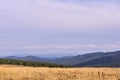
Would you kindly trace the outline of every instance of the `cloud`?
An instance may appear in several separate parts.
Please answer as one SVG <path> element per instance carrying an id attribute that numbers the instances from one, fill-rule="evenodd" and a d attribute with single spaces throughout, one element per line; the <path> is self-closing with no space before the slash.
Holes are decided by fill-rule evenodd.
<path id="1" fill-rule="evenodd" d="M 93 44 L 76 44 L 78 45 L 72 44 L 74 45 L 36 45 L 22 46 L 6 46 L 0 47 L 0 50 L 4 50 L 9 51 L 7 50 L 11 51 L 9 50 L 18 51 L 24 51 L 22 52 L 26 51 L 30 52 L 34 51 L 38 53 L 45 52 L 46 54 L 46 52 L 50 53 L 55 52 L 69 52 L 67 53 L 72 52 L 81 52 L 81 50 L 87 50 L 83 52 L 91 52 L 95 50 L 96 51 L 101 51 L 99 50 L 103 51 L 107 51 L 108 50 L 109 51 L 116 50 L 120 49 L 120 44 L 102 44 L 104 45 L 100 44 L 101 45 Z"/>
<path id="2" fill-rule="evenodd" d="M 73 49 L 71 50 L 75 49 L 86 48 L 94 48 L 94 45 L 42 45 L 38 46 L 24 46 L 23 49 L 29 49 L 27 50 L 31 49 L 35 50 L 34 49 L 38 50 L 45 49 L 43 50 L 48 49 L 46 50 L 50 49 L 54 49 L 52 50 L 56 49 L 60 49 L 61 51 L 61 49 L 65 50 L 66 48 L 68 50 Z"/>
<path id="3" fill-rule="evenodd" d="M 79 51 L 83 49 L 84 50 L 90 49 L 88 50 L 92 49 L 90 50 L 94 49 L 98 50 L 101 49 L 106 50 L 119 49 L 120 48 L 120 44 L 108 44 L 104 45 L 106 44 L 102 45 L 100 45 L 88 44 L 84 45 L 86 44 L 83 45 L 46 45 L 32 46 L 23 46 L 22 49 L 29 50 L 54 50 L 52 51 L 56 50 L 60 50 L 58 51 L 62 50 L 66 50 L 70 51 L 68 50 L 72 51 L 71 50 L 75 51 Z"/>
<path id="4" fill-rule="evenodd" d="M 76 44 L 70 45 L 33 45 L 17 46 L 1 46 L 0 49 L 0 53 L 5 53 L 0 55 L 8 55 L 9 52 L 9 55 L 13 55 L 21 53 L 25 53 L 25 55 L 28 54 L 28 55 L 31 54 L 44 54 L 51 53 L 62 54 L 66 55 L 65 54 L 71 55 L 72 54 L 78 55 L 76 54 L 81 54 L 93 52 L 100 52 L 98 51 L 103 52 L 101 51 L 105 52 L 118 50 L 120 49 L 120 44 L 115 44 L 117 43 L 113 44 L 99 44 L 101 45 L 93 44 L 80 44 L 74 45 Z"/>

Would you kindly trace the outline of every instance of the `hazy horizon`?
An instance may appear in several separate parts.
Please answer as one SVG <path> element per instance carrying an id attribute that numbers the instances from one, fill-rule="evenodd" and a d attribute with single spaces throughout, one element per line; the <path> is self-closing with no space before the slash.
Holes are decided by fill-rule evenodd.
<path id="1" fill-rule="evenodd" d="M 56 54 L 60 53 L 70 55 L 76 54 L 80 54 L 92 52 L 100 52 L 115 51 L 120 50 L 120 36 L 119 38 L 120 30 L 120 0 L 0 0 L 0 56 L 10 55 L 17 54 L 41 54 L 56 53 Z"/>

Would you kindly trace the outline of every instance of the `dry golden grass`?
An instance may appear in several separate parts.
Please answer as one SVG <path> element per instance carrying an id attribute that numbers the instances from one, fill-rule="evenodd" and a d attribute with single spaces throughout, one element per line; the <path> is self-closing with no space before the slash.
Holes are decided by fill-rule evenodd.
<path id="1" fill-rule="evenodd" d="M 0 80 L 120 80 L 120 68 L 39 68 L 29 67 L 17 66 L 13 66 L 1 65 L 0 68 Z"/>

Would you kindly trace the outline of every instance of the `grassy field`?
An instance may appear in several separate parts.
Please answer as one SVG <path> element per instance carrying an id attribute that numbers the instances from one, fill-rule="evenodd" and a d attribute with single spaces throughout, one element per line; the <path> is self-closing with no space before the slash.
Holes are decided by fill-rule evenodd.
<path id="1" fill-rule="evenodd" d="M 120 68 L 39 68 L 29 67 L 17 66 L 13 66 L 1 65 L 0 68 L 0 80 L 120 80 Z"/>

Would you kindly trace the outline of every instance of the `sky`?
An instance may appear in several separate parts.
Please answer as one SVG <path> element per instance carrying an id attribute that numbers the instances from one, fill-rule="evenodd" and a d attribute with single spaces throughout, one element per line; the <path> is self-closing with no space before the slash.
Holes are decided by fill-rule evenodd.
<path id="1" fill-rule="evenodd" d="M 34 54 L 32 55 L 50 53 L 73 55 L 82 54 L 90 52 L 100 52 L 105 51 L 103 52 L 120 50 L 120 36 L 119 38 L 120 30 L 120 0 L 0 0 L 0 56 L 12 55 L 21 54 Z"/>

